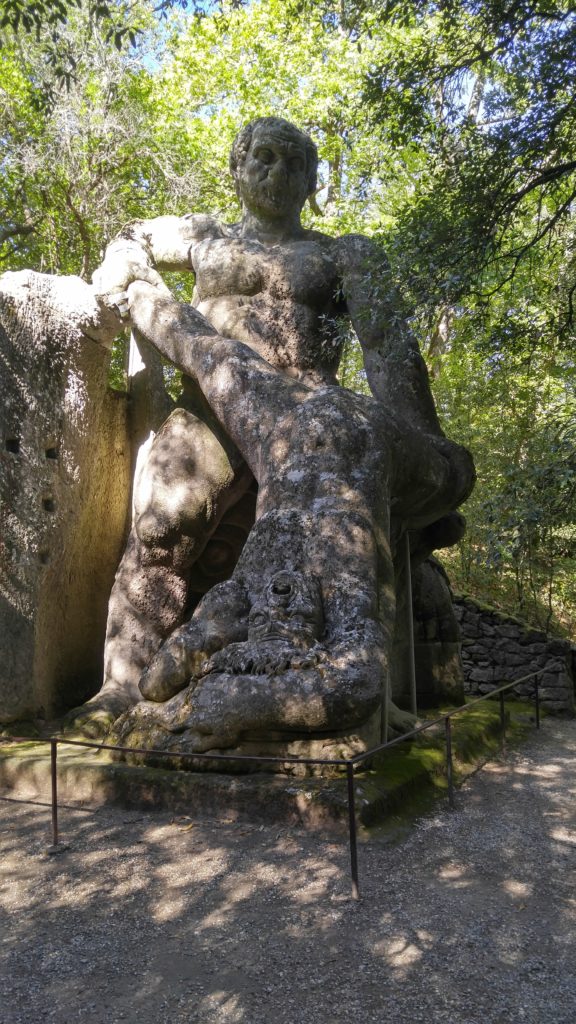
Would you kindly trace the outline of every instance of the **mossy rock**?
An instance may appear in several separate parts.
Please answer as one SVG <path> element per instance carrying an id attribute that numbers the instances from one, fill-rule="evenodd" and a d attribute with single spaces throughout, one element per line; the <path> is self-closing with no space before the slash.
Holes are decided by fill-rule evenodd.
<path id="1" fill-rule="evenodd" d="M 434 728 L 422 733 L 408 746 L 402 743 L 376 756 L 370 767 L 358 776 L 359 814 L 361 823 L 369 827 L 387 815 L 399 812 L 409 815 L 423 811 L 438 796 L 447 794 L 445 727 L 442 723 Z M 453 780 L 456 787 L 489 759 L 500 753 L 502 739 L 499 707 L 491 701 L 485 701 L 452 719 Z M 506 701 L 506 747 L 515 747 L 533 727 L 532 716 L 525 703 L 518 701 Z"/>

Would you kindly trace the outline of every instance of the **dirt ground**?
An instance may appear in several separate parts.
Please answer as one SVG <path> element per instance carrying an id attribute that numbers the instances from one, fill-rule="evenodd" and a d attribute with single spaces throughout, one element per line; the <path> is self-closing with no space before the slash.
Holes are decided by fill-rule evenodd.
<path id="1" fill-rule="evenodd" d="M 144 814 L 112 808 L 96 811 L 61 808 L 61 829 L 69 850 L 55 856 L 48 853 L 50 816 L 47 805 L 0 799 L 0 1024 L 121 1024 L 344 1024 L 393 1021 L 397 1024 L 574 1024 L 576 1013 L 576 723 L 546 719 L 542 729 L 504 764 L 493 762 L 458 792 L 455 813 L 440 805 L 399 839 L 372 838 L 359 847 L 362 900 L 351 900 L 347 840 L 283 828 L 194 821 L 162 813 Z"/>

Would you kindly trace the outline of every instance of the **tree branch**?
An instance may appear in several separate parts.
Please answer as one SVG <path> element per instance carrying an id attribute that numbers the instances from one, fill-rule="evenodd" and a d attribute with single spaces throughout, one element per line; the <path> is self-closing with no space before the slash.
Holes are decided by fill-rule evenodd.
<path id="1" fill-rule="evenodd" d="M 12 238 L 19 236 L 25 236 L 34 232 L 36 226 L 34 223 L 30 224 L 26 223 L 15 223 L 2 228 L 0 228 L 0 245 Z"/>

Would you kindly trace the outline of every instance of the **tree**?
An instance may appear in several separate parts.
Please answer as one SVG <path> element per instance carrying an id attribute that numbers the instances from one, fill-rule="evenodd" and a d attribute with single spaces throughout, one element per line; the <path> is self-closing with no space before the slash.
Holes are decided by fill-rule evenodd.
<path id="1" fill-rule="evenodd" d="M 196 194 L 193 173 L 179 164 L 179 154 L 169 135 L 159 139 L 150 98 L 151 78 L 138 55 L 122 54 L 80 13 L 66 28 L 69 52 L 78 55 L 76 76 L 67 88 L 57 87 L 54 70 L 41 63 L 41 43 L 16 39 L 4 51 L 3 80 L 0 89 L 0 106 L 3 127 L 0 137 L 0 179 L 2 183 L 2 233 L 0 237 L 0 263 L 11 269 L 28 266 L 53 272 L 78 273 L 87 280 L 100 261 L 103 245 L 129 217 L 152 215 L 180 201 L 188 208 Z M 47 81 L 54 92 L 48 108 L 44 102 Z"/>
<path id="2" fill-rule="evenodd" d="M 478 471 L 478 486 L 464 508 L 469 527 L 457 553 L 444 554 L 457 587 L 523 616 L 540 627 L 572 631 L 575 622 L 576 592 L 574 587 L 576 546 L 575 492 L 576 438 L 573 425 L 576 408 L 574 360 L 559 346 L 554 324 L 549 319 L 544 296 L 520 290 L 518 279 L 491 299 L 490 307 L 484 309 L 481 331 L 478 309 L 460 310 L 454 321 L 449 349 L 443 355 L 441 372 L 435 382 L 435 391 L 449 434 L 472 448 Z"/>
<path id="3" fill-rule="evenodd" d="M 552 494 L 562 460 L 570 462 L 568 421 L 574 394 L 572 305 L 576 285 L 573 204 L 576 176 L 572 84 L 576 35 L 576 16 L 570 3 L 551 0 L 391 0 L 375 5 L 361 0 L 263 0 L 250 4 L 226 0 L 212 4 L 159 3 L 165 16 L 159 31 L 149 3 L 108 5 L 114 16 L 145 27 L 132 44 L 127 34 L 117 41 L 86 0 L 81 8 L 63 0 L 67 21 L 58 22 L 59 51 L 73 70 L 67 86 L 49 56 L 50 26 L 10 29 L 1 91 L 0 174 L 5 198 L 0 244 L 1 265 L 90 274 L 104 244 L 126 220 L 168 212 L 210 211 L 231 222 L 239 215 L 231 180 L 224 170 L 234 133 L 250 118 L 269 112 L 290 118 L 310 132 L 320 144 L 320 187 L 306 214 L 307 223 L 329 233 L 362 232 L 381 240 L 391 259 L 394 281 L 404 292 L 407 312 L 428 362 L 446 432 L 472 447 L 479 467 L 480 482 L 468 506 L 469 533 L 461 548 L 458 579 L 545 620 L 549 603 L 549 566 L 553 563 L 552 604 L 567 622 L 571 598 L 567 581 L 570 564 L 569 521 L 560 522 Z M 521 528 L 548 450 L 552 473 L 545 479 L 550 498 L 539 502 L 539 542 Z M 341 380 L 360 391 L 367 386 L 354 336 L 347 336 Z M 555 599 L 565 591 L 565 610 Z"/>
<path id="4" fill-rule="evenodd" d="M 420 303 L 430 298 L 456 300 L 470 292 L 487 295 L 515 275 L 522 261 L 540 257 L 548 244 L 554 245 L 563 264 L 562 286 L 567 315 L 572 317 L 572 298 L 576 284 L 571 242 L 571 211 L 576 192 L 575 110 L 573 78 L 576 55 L 576 14 L 571 3 L 546 0 L 494 0 L 490 2 L 443 0 L 438 3 L 386 3 L 381 13 L 355 3 L 358 31 L 368 34 L 381 19 L 406 36 L 407 45 L 400 47 L 370 72 L 365 91 L 379 124 L 386 124 L 391 138 L 403 144 L 416 139 L 428 150 L 427 166 L 417 183 L 415 200 L 405 206 L 402 219 L 402 245 L 408 245 L 412 284 Z"/>
<path id="5" fill-rule="evenodd" d="M 0 0 L 0 44 L 9 45 L 17 38 L 35 38 L 37 45 L 37 53 L 52 72 L 54 82 L 44 81 L 43 102 L 48 105 L 54 98 L 54 84 L 68 86 L 76 79 L 79 55 L 69 47 L 69 30 L 76 23 L 79 10 L 90 28 L 102 35 L 106 42 L 112 42 L 118 51 L 128 43 L 134 46 L 148 19 L 142 7 L 104 0 Z"/>

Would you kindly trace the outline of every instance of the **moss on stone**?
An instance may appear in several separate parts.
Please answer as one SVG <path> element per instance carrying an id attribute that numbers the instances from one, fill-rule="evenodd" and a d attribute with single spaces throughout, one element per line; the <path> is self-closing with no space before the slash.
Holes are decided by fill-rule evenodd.
<path id="1" fill-rule="evenodd" d="M 370 768 L 358 776 L 358 786 L 361 793 L 360 817 L 363 824 L 369 826 L 381 820 L 383 815 L 401 810 L 408 814 L 420 811 L 438 795 L 446 793 L 447 787 L 444 725 L 439 725 L 433 729 L 423 733 L 409 746 L 400 744 L 378 756 Z M 488 759 L 499 752 L 501 744 L 500 713 L 494 702 L 487 701 L 452 719 L 453 782 L 457 786 Z M 530 717 L 525 704 L 519 701 L 506 701 L 506 744 L 508 748 L 516 746 L 531 728 Z M 452 709 L 444 708 L 441 713 Z"/>
<path id="2" fill-rule="evenodd" d="M 215 773 L 178 771 L 113 762 L 110 752 L 62 744 L 58 749 L 59 792 L 61 801 L 93 806 L 114 803 L 124 806 L 193 814 L 201 818 L 235 817 L 253 821 L 280 822 L 318 828 L 340 827 L 347 822 L 347 784 L 345 778 L 299 778 L 260 773 L 233 776 Z M 400 744 L 374 759 L 372 765 L 356 774 L 357 810 L 360 822 L 371 829 L 385 821 L 393 828 L 401 818 L 408 828 L 415 814 L 425 812 L 437 797 L 446 794 L 444 727 L 440 724 L 423 733 L 414 741 Z M 499 704 L 488 700 L 457 716 L 453 723 L 454 778 L 456 785 L 500 750 Z M 27 798 L 50 798 L 50 749 L 45 739 L 14 743 L 0 743 L 0 788 L 5 792 L 20 793 Z M 506 747 L 516 746 L 531 727 L 531 715 L 525 704 L 517 701 L 506 702 L 507 726 Z M 429 717 L 438 717 L 438 710 Z"/>

